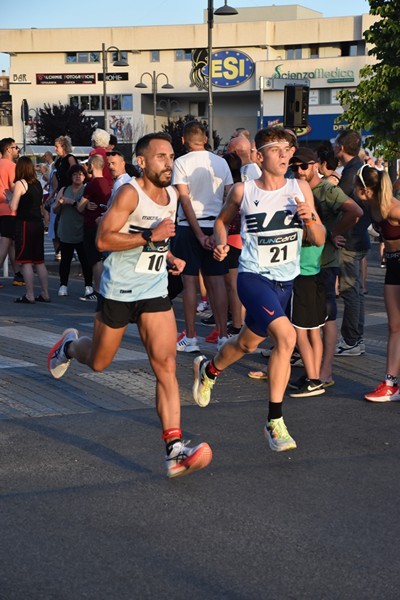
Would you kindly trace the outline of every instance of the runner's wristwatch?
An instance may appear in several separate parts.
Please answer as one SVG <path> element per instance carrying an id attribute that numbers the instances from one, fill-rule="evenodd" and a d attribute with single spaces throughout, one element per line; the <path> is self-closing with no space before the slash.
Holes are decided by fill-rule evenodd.
<path id="1" fill-rule="evenodd" d="M 150 229 L 142 231 L 141 230 L 141 235 L 146 242 L 149 243 L 151 242 L 152 234 L 152 230 Z"/>

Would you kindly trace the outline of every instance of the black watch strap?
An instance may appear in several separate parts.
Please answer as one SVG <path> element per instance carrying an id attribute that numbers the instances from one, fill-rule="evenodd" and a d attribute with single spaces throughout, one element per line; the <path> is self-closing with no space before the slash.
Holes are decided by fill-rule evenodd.
<path id="1" fill-rule="evenodd" d="M 151 229 L 148 229 L 140 232 L 143 238 L 146 242 L 150 242 L 152 237 L 152 233 Z"/>

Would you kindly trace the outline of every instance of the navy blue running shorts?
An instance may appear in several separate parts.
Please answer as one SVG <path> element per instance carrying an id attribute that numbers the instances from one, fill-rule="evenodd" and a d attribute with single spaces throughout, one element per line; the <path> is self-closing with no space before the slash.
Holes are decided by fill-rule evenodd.
<path id="1" fill-rule="evenodd" d="M 245 321 L 246 325 L 252 332 L 261 337 L 267 337 L 267 330 L 270 324 L 276 319 L 280 317 L 287 317 L 286 312 L 287 306 L 292 294 L 293 285 L 293 281 L 283 282 L 278 282 L 272 281 L 261 275 L 253 273 L 243 272 L 239 272 L 237 284 L 239 298 L 246 310 L 246 314 Z"/>
<path id="2" fill-rule="evenodd" d="M 197 276 L 201 269 L 202 275 L 209 276 L 225 275 L 228 271 L 228 262 L 226 257 L 222 262 L 213 259 L 213 251 L 204 249 L 197 239 L 191 227 L 185 226 L 178 226 L 176 235 L 173 242 L 173 252 L 175 256 L 186 261 L 186 265 L 182 275 Z M 203 233 L 209 236 L 213 234 L 213 228 L 202 228 Z"/>
<path id="3" fill-rule="evenodd" d="M 400 252 L 385 252 L 386 266 L 385 285 L 400 285 Z"/>

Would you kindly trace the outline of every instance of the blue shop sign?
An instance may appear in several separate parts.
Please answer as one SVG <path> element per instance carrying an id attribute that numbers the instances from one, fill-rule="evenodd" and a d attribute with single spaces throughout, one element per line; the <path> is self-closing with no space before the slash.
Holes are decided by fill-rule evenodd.
<path id="1" fill-rule="evenodd" d="M 229 88 L 241 85 L 251 78 L 254 72 L 255 66 L 252 58 L 243 52 L 236 50 L 223 50 L 212 53 L 212 84 L 217 87 L 224 88 Z M 208 78 L 208 64 L 201 70 Z"/>
<path id="2" fill-rule="evenodd" d="M 336 125 L 335 120 L 341 114 L 314 115 L 309 115 L 308 120 L 308 127 L 302 128 L 296 130 L 297 135 L 300 139 L 305 138 L 310 141 L 317 140 L 328 140 L 336 138 L 336 137 L 340 131 L 348 127 L 342 123 Z M 278 125 L 283 125 L 283 116 L 264 116 L 263 127 Z"/>

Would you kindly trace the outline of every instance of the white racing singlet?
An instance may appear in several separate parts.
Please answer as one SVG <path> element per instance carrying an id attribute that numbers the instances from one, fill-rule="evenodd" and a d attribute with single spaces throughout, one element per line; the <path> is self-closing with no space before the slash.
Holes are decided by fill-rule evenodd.
<path id="1" fill-rule="evenodd" d="M 249 272 L 261 274 L 271 280 L 283 282 L 293 280 L 300 272 L 300 255 L 303 233 L 301 222 L 297 216 L 297 205 L 295 201 L 295 196 L 304 202 L 304 195 L 295 179 L 287 179 L 285 185 L 277 190 L 262 190 L 257 186 L 255 181 L 244 182 L 244 193 L 240 209 L 241 217 L 241 233 L 243 244 L 239 266 L 239 272 Z"/>
<path id="2" fill-rule="evenodd" d="M 168 281 L 166 263 L 167 254 L 169 247 L 169 238 L 160 242 L 156 242 L 128 250 L 111 252 L 104 262 L 100 289 L 100 293 L 106 298 L 114 300 L 128 302 L 158 297 L 167 295 Z M 169 199 L 168 205 L 162 206 L 156 203 L 146 195 L 134 178 L 128 183 L 134 187 L 138 195 L 138 204 L 135 210 L 129 216 L 119 233 L 136 233 L 156 227 L 163 219 L 170 218 L 175 222 L 177 203 L 177 191 L 171 186 L 166 188 Z"/>

